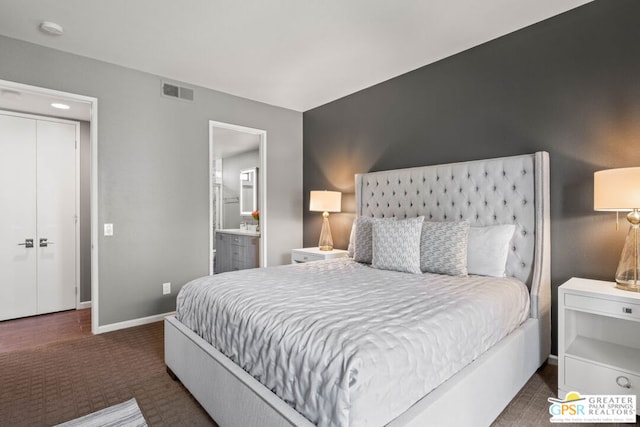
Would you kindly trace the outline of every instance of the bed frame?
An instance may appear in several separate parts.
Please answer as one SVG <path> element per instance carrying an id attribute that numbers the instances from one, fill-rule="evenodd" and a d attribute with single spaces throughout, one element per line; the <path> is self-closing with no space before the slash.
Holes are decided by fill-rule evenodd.
<path id="1" fill-rule="evenodd" d="M 422 215 L 434 221 L 464 218 L 478 226 L 511 223 L 517 226 L 507 264 L 507 274 L 521 279 L 530 288 L 531 312 L 527 321 L 469 365 L 420 400 L 387 426 L 461 425 L 466 426 L 490 425 L 538 368 L 547 360 L 550 350 L 550 309 L 549 160 L 546 151 L 535 154 L 355 175 L 357 215 L 400 218 Z M 177 376 L 215 421 L 222 426 L 312 426 L 309 421 L 229 359 L 170 315 L 165 320 L 165 361 L 169 372 Z"/>

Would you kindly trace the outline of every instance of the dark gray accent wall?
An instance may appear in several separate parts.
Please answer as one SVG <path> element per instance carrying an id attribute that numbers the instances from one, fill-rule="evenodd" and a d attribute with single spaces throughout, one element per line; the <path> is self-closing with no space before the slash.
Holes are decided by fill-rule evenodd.
<path id="1" fill-rule="evenodd" d="M 572 276 L 612 280 L 627 229 L 626 221 L 617 233 L 615 229 L 615 214 L 593 211 L 593 172 L 600 169 L 640 165 L 640 14 L 640 2 L 632 0 L 598 0 L 581 7 L 336 101 L 304 113 L 303 165 L 304 169 L 304 245 L 316 245 L 322 217 L 308 211 L 308 192 L 317 189 L 340 190 L 346 192 L 343 202 L 346 210 L 353 212 L 354 173 L 522 154 L 542 150 L 550 152 L 551 168 L 551 217 L 553 308 L 554 326 L 557 322 L 557 287 Z M 353 213 L 331 215 L 334 243 L 337 248 L 346 248 Z M 554 327 L 552 352 L 557 353 Z"/>
<path id="2" fill-rule="evenodd" d="M 94 97 L 98 98 L 98 219 L 100 232 L 104 223 L 114 223 L 114 237 L 100 236 L 98 240 L 99 308 L 99 325 L 103 326 L 170 312 L 175 309 L 175 297 L 181 286 L 192 279 L 209 273 L 209 119 L 267 131 L 267 214 L 263 234 L 267 239 L 268 265 L 289 263 L 291 248 L 300 246 L 302 239 L 302 113 L 187 84 L 195 90 L 194 101 L 188 102 L 160 96 L 162 77 L 0 36 L 0 79 Z M 172 294 L 162 296 L 162 282 L 172 282 Z"/>

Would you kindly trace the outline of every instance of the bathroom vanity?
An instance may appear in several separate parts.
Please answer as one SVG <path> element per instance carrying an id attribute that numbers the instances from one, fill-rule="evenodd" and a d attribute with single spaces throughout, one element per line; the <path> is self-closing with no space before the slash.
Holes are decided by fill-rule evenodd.
<path id="1" fill-rule="evenodd" d="M 214 266 L 214 272 L 216 274 L 225 272 L 259 267 L 259 246 L 260 232 L 240 229 L 221 229 L 216 231 L 216 252 Z"/>

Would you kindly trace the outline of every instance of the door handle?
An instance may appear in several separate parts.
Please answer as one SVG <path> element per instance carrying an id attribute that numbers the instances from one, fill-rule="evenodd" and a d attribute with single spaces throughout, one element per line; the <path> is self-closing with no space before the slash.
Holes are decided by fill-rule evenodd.
<path id="1" fill-rule="evenodd" d="M 34 246 L 34 239 L 25 239 L 25 242 L 23 243 L 18 244 L 18 245 L 22 245 L 26 247 L 24 248 L 33 248 Z"/>
<path id="2" fill-rule="evenodd" d="M 48 247 L 48 245 L 51 245 L 55 243 L 53 242 L 49 242 L 47 238 L 40 238 L 39 241 L 39 246 L 42 247 Z"/>

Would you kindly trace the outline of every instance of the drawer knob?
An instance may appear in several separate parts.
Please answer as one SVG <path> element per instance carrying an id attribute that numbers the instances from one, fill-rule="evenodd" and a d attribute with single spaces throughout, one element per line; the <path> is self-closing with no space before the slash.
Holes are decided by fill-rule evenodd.
<path id="1" fill-rule="evenodd" d="M 623 388 L 630 389 L 631 387 L 631 383 L 629 379 L 627 377 L 623 376 L 619 376 L 616 378 L 616 382 L 618 385 L 619 386 Z"/>
<path id="2" fill-rule="evenodd" d="M 623 313 L 628 314 L 632 314 L 632 308 L 624 307 L 622 309 Z"/>

